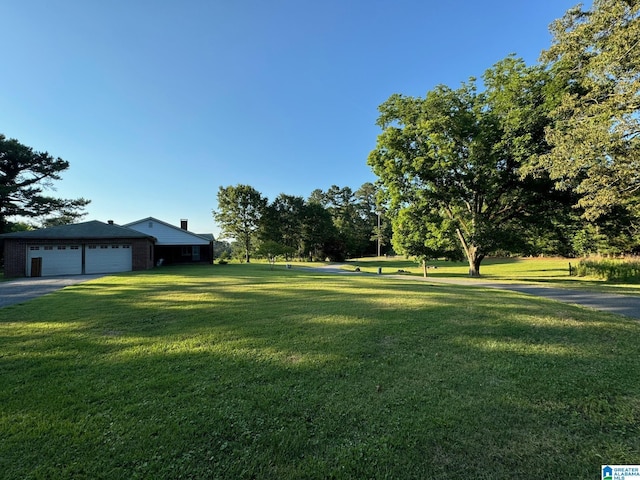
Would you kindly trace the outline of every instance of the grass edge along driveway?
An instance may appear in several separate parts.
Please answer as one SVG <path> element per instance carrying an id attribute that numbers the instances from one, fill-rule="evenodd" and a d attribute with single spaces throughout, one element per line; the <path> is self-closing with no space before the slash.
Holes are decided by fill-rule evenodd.
<path id="1" fill-rule="evenodd" d="M 0 390 L 0 468 L 5 478 L 514 478 L 597 478 L 601 464 L 636 464 L 640 448 L 640 368 L 637 345 L 639 322 L 511 292 L 359 276 L 330 276 L 296 269 L 271 271 L 267 265 L 230 265 L 224 267 L 185 267 L 106 277 L 0 310 L 0 377 L 4 386 Z"/>

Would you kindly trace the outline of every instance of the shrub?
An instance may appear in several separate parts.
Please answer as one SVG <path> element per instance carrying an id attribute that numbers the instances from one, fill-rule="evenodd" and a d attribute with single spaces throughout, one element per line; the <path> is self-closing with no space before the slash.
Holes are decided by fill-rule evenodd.
<path id="1" fill-rule="evenodd" d="M 629 281 L 634 280 L 636 281 L 640 280 L 640 260 L 624 260 L 602 259 L 586 259 L 580 261 L 577 267 L 577 276 L 583 277 L 587 276 L 599 278 L 606 280 L 618 280 Z"/>

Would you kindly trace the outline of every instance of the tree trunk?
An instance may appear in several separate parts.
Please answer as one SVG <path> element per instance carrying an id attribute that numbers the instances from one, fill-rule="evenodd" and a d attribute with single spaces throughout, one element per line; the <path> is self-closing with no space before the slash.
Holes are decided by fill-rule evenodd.
<path id="1" fill-rule="evenodd" d="M 485 255 L 479 252 L 479 247 L 475 245 L 470 245 L 467 241 L 463 233 L 460 229 L 456 229 L 456 232 L 464 251 L 469 263 L 469 277 L 480 277 L 480 264 Z"/>
<path id="2" fill-rule="evenodd" d="M 251 245 L 251 241 L 249 236 L 246 236 L 244 240 L 245 252 L 245 259 L 246 263 L 250 263 L 250 255 Z"/>
<path id="3" fill-rule="evenodd" d="M 423 259 L 422 263 L 423 269 L 423 277 L 426 278 L 427 278 L 428 274 L 427 273 L 427 266 L 426 259 Z"/>
<path id="4" fill-rule="evenodd" d="M 478 247 L 474 246 L 469 246 L 466 252 L 467 254 L 469 266 L 469 277 L 480 277 L 480 265 L 484 255 L 479 253 Z"/>

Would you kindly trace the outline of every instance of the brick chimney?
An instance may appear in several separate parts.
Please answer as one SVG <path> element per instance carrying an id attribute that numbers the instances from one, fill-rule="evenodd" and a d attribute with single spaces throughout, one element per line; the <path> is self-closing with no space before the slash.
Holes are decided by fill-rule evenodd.
<path id="1" fill-rule="evenodd" d="M 181 219 L 180 223 L 181 227 L 181 229 L 186 230 L 188 230 L 188 220 L 186 219 Z"/>
<path id="2" fill-rule="evenodd" d="M 114 223 L 114 221 L 112 220 L 108 220 L 108 224 L 111 225 L 115 224 Z"/>

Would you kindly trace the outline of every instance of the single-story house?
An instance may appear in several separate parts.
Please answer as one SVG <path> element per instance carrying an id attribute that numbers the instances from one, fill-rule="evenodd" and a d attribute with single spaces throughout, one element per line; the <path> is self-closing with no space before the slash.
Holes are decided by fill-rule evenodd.
<path id="1" fill-rule="evenodd" d="M 188 231 L 188 221 L 183 219 L 179 227 L 167 223 L 152 217 L 148 217 L 122 226 L 155 238 L 154 257 L 154 264 L 159 265 L 189 263 L 213 263 L 214 251 L 213 252 L 214 238 L 212 234 L 198 234 Z"/>
<path id="2" fill-rule="evenodd" d="M 90 221 L 81 223 L 59 226 L 38 230 L 17 232 L 0 235 L 0 239 L 4 244 L 4 277 L 21 277 L 103 273 L 111 273 L 135 270 L 145 270 L 153 267 L 155 237 L 150 235 L 116 225 L 111 222 Z"/>

